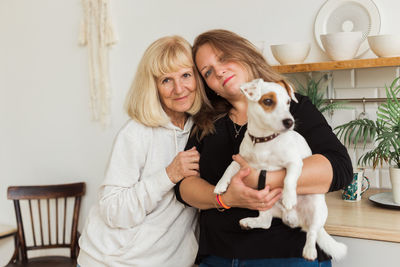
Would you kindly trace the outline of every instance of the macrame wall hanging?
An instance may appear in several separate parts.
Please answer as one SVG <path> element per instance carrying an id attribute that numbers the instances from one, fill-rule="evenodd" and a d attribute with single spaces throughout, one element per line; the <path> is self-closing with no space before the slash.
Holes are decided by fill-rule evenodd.
<path id="1" fill-rule="evenodd" d="M 111 90 L 109 74 L 109 67 L 108 52 L 110 47 L 117 42 L 117 37 L 113 28 L 110 15 L 110 5 L 109 0 L 82 0 L 83 10 L 83 19 L 81 24 L 81 28 L 79 44 L 88 47 L 88 55 L 90 87 L 90 106 L 93 120 L 99 122 L 105 127 L 110 123 L 110 106 Z"/>

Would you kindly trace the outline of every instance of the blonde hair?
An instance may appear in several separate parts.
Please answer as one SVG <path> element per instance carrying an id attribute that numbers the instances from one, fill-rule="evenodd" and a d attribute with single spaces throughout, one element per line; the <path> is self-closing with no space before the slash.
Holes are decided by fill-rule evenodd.
<path id="1" fill-rule="evenodd" d="M 167 124 L 170 120 L 168 116 L 163 109 L 161 103 L 156 82 L 158 78 L 168 73 L 175 72 L 182 68 L 192 68 L 196 82 L 196 94 L 194 102 L 192 106 L 186 113 L 193 115 L 199 112 L 204 102 L 209 105 L 205 95 L 203 83 L 194 63 L 191 50 L 191 45 L 183 38 L 179 36 L 167 36 L 154 41 L 145 51 L 140 61 L 132 84 L 126 98 L 125 107 L 126 111 L 131 118 L 147 126 L 154 127 L 158 127 Z"/>
<path id="2" fill-rule="evenodd" d="M 249 81 L 257 78 L 261 78 L 265 81 L 274 82 L 284 81 L 283 76 L 273 70 L 262 55 L 254 45 L 246 39 L 231 31 L 220 29 L 216 29 L 205 32 L 199 35 L 195 40 L 193 46 L 193 55 L 194 59 L 198 50 L 203 44 L 209 44 L 214 49 L 219 52 L 222 52 L 222 57 L 224 61 L 230 62 L 235 62 L 243 66 L 247 72 Z M 206 87 L 206 92 L 216 113 L 214 119 L 224 116 L 233 106 L 225 99 L 217 95 L 210 89 Z"/>

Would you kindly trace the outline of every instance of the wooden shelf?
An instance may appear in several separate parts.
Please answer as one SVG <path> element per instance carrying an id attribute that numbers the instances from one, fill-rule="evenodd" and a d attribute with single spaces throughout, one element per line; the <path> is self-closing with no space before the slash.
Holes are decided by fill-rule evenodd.
<path id="1" fill-rule="evenodd" d="M 400 57 L 392 57 L 388 58 L 381 58 L 359 59 L 339 61 L 320 62 L 312 63 L 297 64 L 289 65 L 278 65 L 272 66 L 273 69 L 281 73 L 286 73 L 309 72 L 315 71 L 334 70 L 350 69 L 363 68 L 382 67 L 393 66 L 400 66 Z"/>

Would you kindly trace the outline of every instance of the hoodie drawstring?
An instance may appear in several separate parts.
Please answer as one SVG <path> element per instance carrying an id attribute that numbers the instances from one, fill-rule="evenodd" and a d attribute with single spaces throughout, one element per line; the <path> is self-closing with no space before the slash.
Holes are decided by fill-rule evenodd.
<path id="1" fill-rule="evenodd" d="M 174 135 L 175 147 L 175 155 L 179 154 L 178 153 L 178 145 L 177 136 L 176 129 L 172 130 L 174 131 Z"/>

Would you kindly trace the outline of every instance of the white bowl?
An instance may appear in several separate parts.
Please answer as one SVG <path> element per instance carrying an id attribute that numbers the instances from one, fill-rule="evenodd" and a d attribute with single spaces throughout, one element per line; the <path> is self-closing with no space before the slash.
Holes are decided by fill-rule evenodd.
<path id="1" fill-rule="evenodd" d="M 385 34 L 387 35 L 382 35 L 368 36 L 368 42 L 371 49 L 378 57 L 399 57 L 400 55 L 400 35 L 390 34 Z"/>
<path id="2" fill-rule="evenodd" d="M 359 48 L 361 44 L 362 38 L 362 32 L 336 32 L 338 33 L 321 34 L 320 37 L 323 46 L 328 57 L 332 60 L 348 60 L 353 59 L 356 55 Z"/>
<path id="3" fill-rule="evenodd" d="M 278 62 L 283 65 L 288 64 L 299 64 L 304 62 L 308 55 L 311 47 L 309 42 L 295 42 L 293 43 L 292 43 L 272 45 L 270 47 L 273 55 Z"/>

